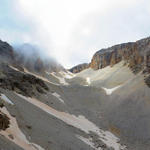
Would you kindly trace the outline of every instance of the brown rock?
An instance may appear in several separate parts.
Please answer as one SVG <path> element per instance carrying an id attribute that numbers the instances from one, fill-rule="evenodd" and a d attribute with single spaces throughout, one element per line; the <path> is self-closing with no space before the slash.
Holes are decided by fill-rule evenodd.
<path id="1" fill-rule="evenodd" d="M 124 63 L 129 65 L 128 66 L 132 69 L 134 73 L 136 73 L 140 71 L 146 67 L 148 71 L 149 69 L 150 71 L 150 38 L 146 38 L 135 42 L 133 42 L 116 45 L 106 49 L 102 49 L 95 53 L 89 65 L 92 68 L 96 70 L 99 69 L 109 66 L 114 67 L 112 66 L 123 60 L 126 62 Z"/>
<path id="2" fill-rule="evenodd" d="M 81 71 L 88 68 L 89 66 L 89 64 L 85 63 L 81 64 L 80 64 L 68 70 L 71 72 L 74 73 L 82 72 Z"/>
<path id="3" fill-rule="evenodd" d="M 10 122 L 8 117 L 6 116 L 8 115 L 6 115 L 0 111 L 0 130 L 7 130 L 5 129 L 9 128 L 9 126 Z"/>

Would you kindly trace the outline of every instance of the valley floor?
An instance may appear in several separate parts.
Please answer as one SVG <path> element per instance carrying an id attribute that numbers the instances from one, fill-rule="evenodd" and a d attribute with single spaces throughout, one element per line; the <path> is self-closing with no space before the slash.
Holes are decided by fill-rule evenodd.
<path id="1" fill-rule="evenodd" d="M 136 75 L 132 73 L 128 67 L 123 65 L 123 61 L 112 67 L 107 67 L 97 71 L 91 69 L 87 69 L 75 75 L 68 72 L 50 73 L 46 73 L 44 77 L 37 74 L 31 74 L 45 81 L 45 82 L 49 88 L 49 92 L 37 95 L 32 98 L 10 91 L 0 88 L 1 93 L 1 99 L 5 105 L 0 111 L 8 115 L 10 119 L 10 127 L 4 131 L 0 131 L 0 149 L 7 150 L 18 150 L 22 149 L 31 150 L 104 150 L 149 150 L 150 126 L 149 128 L 150 120 L 149 116 L 150 114 L 150 90 L 144 82 L 144 78 L 142 72 Z"/>

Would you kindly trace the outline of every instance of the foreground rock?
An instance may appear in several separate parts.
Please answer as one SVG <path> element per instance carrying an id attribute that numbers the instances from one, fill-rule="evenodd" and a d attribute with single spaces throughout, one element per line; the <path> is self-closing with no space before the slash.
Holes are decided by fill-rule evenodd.
<path id="1" fill-rule="evenodd" d="M 10 122 L 8 117 L 6 116 L 8 115 L 6 115 L 0 111 L 0 130 L 7 130 L 5 129 L 9 128 L 9 126 Z"/>

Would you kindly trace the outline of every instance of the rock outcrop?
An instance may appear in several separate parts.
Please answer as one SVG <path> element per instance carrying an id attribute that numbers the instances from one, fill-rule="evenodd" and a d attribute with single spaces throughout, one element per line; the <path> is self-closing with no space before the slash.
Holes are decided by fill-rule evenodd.
<path id="1" fill-rule="evenodd" d="M 144 69 L 149 72 L 150 70 L 150 38 L 146 38 L 135 42 L 133 42 L 116 45 L 106 49 L 102 49 L 95 53 L 93 57 L 89 66 L 95 70 L 103 68 L 107 66 L 111 66 L 111 67 L 121 61 L 124 60 L 125 64 L 126 64 L 131 68 L 134 73 L 136 73 Z"/>
<path id="2" fill-rule="evenodd" d="M 4 42 L 0 40 L 0 61 L 7 61 L 8 62 L 13 60 L 14 59 L 14 55 L 13 48 L 6 42 Z"/>
<path id="3" fill-rule="evenodd" d="M 2 63 L 1 65 L 0 63 L 0 87 L 4 88 L 5 89 L 11 90 L 23 95 L 31 97 L 36 95 L 38 93 L 44 94 L 45 93 L 49 90 L 47 86 L 44 82 L 44 81 L 30 74 L 25 73 L 18 71 L 15 70 L 11 68 L 6 64 Z"/>
<path id="4" fill-rule="evenodd" d="M 88 68 L 89 66 L 89 64 L 85 63 L 81 64 L 80 64 L 68 70 L 71 72 L 74 73 L 82 72 L 81 71 Z"/>
<path id="5" fill-rule="evenodd" d="M 0 111 L 0 130 L 7 130 L 5 129 L 9 128 L 10 121 L 9 120 L 9 119 L 6 114 L 5 114 Z"/>

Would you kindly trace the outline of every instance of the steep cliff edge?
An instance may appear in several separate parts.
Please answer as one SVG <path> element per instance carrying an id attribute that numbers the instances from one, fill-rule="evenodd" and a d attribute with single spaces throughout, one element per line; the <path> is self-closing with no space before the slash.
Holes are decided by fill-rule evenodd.
<path id="1" fill-rule="evenodd" d="M 111 66 L 111 67 L 121 61 L 124 60 L 125 64 L 126 64 L 131 68 L 134 73 L 136 73 L 144 69 L 144 71 L 149 72 L 150 72 L 150 37 L 143 39 L 136 42 L 133 42 L 116 45 L 106 49 L 102 49 L 96 52 L 93 57 L 89 66 L 95 70 L 103 68 L 107 66 Z"/>

